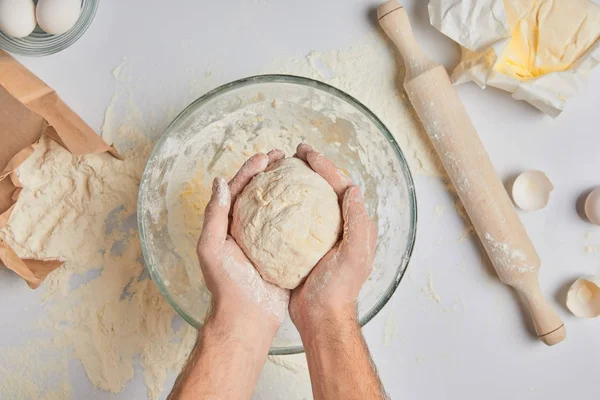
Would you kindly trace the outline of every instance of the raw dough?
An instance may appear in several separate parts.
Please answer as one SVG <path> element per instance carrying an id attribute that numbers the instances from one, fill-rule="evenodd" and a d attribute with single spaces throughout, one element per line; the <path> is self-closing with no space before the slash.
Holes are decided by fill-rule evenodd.
<path id="1" fill-rule="evenodd" d="M 340 232 L 342 219 L 337 197 L 331 186 L 305 163 L 297 158 L 287 158 L 277 162 L 265 171 L 254 178 L 238 198 L 234 206 L 232 229 L 232 235 L 253 263 L 264 279 L 283 288 L 292 289 L 298 286 L 316 264 L 333 246 L 337 242 Z"/>

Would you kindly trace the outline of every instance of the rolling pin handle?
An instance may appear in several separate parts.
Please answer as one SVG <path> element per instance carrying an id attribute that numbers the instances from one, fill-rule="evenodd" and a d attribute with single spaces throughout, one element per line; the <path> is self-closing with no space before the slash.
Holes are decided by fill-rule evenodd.
<path id="1" fill-rule="evenodd" d="M 537 278 L 528 280 L 525 287 L 519 287 L 518 290 L 528 307 L 538 338 L 543 341 L 546 345 L 551 346 L 560 342 L 566 338 L 566 329 L 563 322 L 560 317 L 547 301 L 543 295 Z"/>
<path id="2" fill-rule="evenodd" d="M 391 0 L 381 5 L 378 9 L 378 18 L 381 26 L 400 52 L 404 61 L 406 68 L 406 73 L 405 80 L 408 81 L 427 71 L 439 66 L 439 64 L 431 60 L 421 49 L 414 37 L 408 17 L 403 7 L 394 0 Z"/>

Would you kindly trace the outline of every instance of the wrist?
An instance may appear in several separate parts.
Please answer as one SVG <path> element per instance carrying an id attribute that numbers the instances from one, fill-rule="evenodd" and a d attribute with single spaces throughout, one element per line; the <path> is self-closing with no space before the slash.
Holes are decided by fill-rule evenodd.
<path id="1" fill-rule="evenodd" d="M 215 315 L 228 321 L 235 321 L 242 325 L 248 325 L 259 328 L 265 331 L 274 331 L 273 334 L 277 331 L 283 322 L 283 318 L 279 319 L 272 313 L 269 312 L 267 306 L 263 304 L 256 304 L 243 298 L 231 298 L 227 299 L 221 298 L 217 301 L 213 297 L 213 301 L 209 315 Z M 283 304 L 282 307 L 285 314 L 285 307 Z"/>
<path id="2" fill-rule="evenodd" d="M 215 334 L 225 336 L 247 348 L 254 348 L 258 349 L 269 348 L 276 333 L 279 327 L 279 324 L 259 313 L 251 310 L 246 310 L 221 306 L 214 306 L 207 316 L 203 329 Z"/>
<path id="3" fill-rule="evenodd" d="M 265 329 L 264 325 L 252 320 L 253 315 L 240 313 L 220 307 L 213 307 L 205 319 L 204 324 L 199 330 L 196 344 L 179 378 L 173 393 L 170 398 L 222 398 L 224 392 L 227 398 L 250 398 L 255 385 L 268 353 L 275 330 L 271 329 Z"/>
<path id="4" fill-rule="evenodd" d="M 324 307 L 300 313 L 296 317 L 294 322 L 301 336 L 303 341 L 318 338 L 327 338 L 330 334 L 339 335 L 345 332 L 351 331 L 357 328 L 360 329 L 356 312 L 355 304 L 348 304 L 340 307 Z"/>

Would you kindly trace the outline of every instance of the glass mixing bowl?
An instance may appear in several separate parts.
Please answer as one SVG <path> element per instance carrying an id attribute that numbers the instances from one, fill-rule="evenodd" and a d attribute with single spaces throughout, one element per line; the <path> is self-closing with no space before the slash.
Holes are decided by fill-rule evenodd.
<path id="1" fill-rule="evenodd" d="M 249 155 L 259 151 L 267 151 L 275 141 L 290 157 L 299 141 L 311 143 L 350 175 L 363 191 L 368 208 L 378 227 L 378 241 L 373 272 L 361 290 L 358 302 L 358 313 L 361 326 L 367 324 L 385 305 L 399 285 L 409 261 L 415 240 L 417 211 L 413 180 L 403 153 L 387 128 L 372 112 L 351 96 L 331 86 L 307 78 L 284 75 L 263 75 L 239 80 L 213 90 L 192 103 L 170 124 L 156 145 L 147 163 L 140 185 L 138 204 L 138 223 L 145 264 L 158 287 L 173 307 L 187 322 L 197 328 L 201 325 L 210 303 L 210 293 L 206 290 L 195 254 L 195 243 L 200 231 L 204 206 L 210 195 L 212 179 L 218 175 L 230 178 Z M 291 354 L 303 351 L 298 332 L 287 316 L 274 341 L 269 354 Z"/>
<path id="2" fill-rule="evenodd" d="M 44 56 L 56 53 L 67 48 L 77 41 L 86 31 L 91 24 L 95 16 L 99 4 L 99 0 L 82 0 L 81 11 L 79 18 L 75 25 L 68 31 L 60 35 L 52 35 L 45 33 L 38 25 L 31 34 L 23 38 L 17 38 L 11 37 L 0 32 L 0 48 L 1 48 L 11 53 L 29 56 Z"/>

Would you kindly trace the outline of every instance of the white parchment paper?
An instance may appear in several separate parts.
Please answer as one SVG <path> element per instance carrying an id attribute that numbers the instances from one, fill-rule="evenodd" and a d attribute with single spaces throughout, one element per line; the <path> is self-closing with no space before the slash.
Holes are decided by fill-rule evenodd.
<path id="1" fill-rule="evenodd" d="M 473 81 L 483 89 L 488 85 L 510 92 L 515 99 L 526 101 L 550 116 L 556 117 L 563 111 L 567 99 L 577 93 L 585 83 L 586 76 L 600 61 L 600 7 L 592 3 L 583 4 L 586 0 L 563 0 L 545 1 L 519 0 L 430 0 L 429 7 L 430 22 L 435 28 L 461 45 L 462 53 L 461 61 L 452 74 L 453 83 Z M 567 24 L 566 18 L 576 21 L 587 20 L 585 35 L 592 41 L 590 46 L 582 50 L 572 64 L 564 71 L 555 71 L 531 78 L 519 79 L 496 70 L 496 66 L 502 62 L 514 32 L 519 35 L 516 25 L 521 23 L 520 29 L 537 29 L 537 27 L 522 27 L 528 13 L 536 13 L 535 18 L 542 24 L 547 17 L 547 22 L 543 27 L 548 33 L 552 22 L 560 19 L 560 24 Z M 519 18 L 514 18 L 511 25 L 507 16 L 507 7 L 518 11 Z M 576 31 L 574 36 L 556 39 L 574 43 L 579 39 L 580 31 Z M 568 11 L 564 16 L 551 14 L 563 11 L 553 7 L 562 7 Z M 539 35 L 534 31 L 532 38 L 537 40 Z M 568 30 L 556 30 L 557 35 Z M 577 1 L 580 7 L 573 7 Z M 590 19 L 599 23 L 590 23 Z"/>

